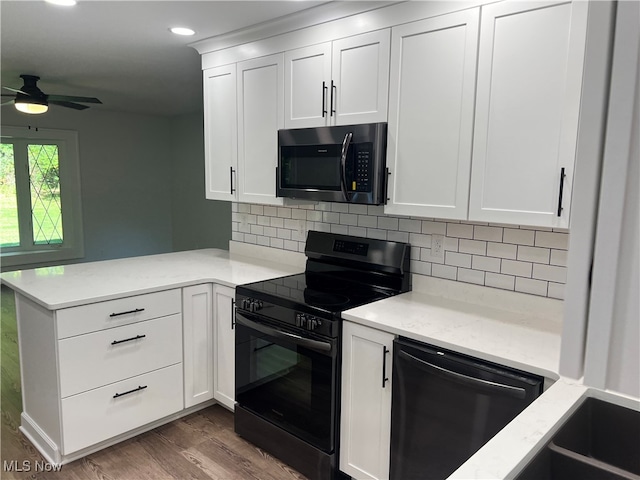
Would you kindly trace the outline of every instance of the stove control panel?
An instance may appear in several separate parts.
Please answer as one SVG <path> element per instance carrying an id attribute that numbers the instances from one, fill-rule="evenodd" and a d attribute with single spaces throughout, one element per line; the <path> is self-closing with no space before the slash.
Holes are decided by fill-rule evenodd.
<path id="1" fill-rule="evenodd" d="M 242 300 L 241 307 L 243 309 L 253 313 L 263 308 L 263 302 L 260 300 L 258 300 L 250 298 L 247 298 Z"/>
<path id="2" fill-rule="evenodd" d="M 309 314 L 303 313 L 296 313 L 295 320 L 296 318 L 296 326 L 311 331 L 316 330 L 317 328 L 322 326 L 322 319 Z"/>

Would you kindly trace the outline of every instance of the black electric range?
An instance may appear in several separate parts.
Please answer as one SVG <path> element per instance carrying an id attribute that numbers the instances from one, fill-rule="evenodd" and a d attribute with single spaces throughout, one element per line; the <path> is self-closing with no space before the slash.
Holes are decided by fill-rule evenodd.
<path id="1" fill-rule="evenodd" d="M 305 252 L 307 263 L 303 273 L 243 285 L 236 287 L 236 400 L 235 431 L 245 438 L 279 458 L 310 478 L 320 480 L 337 478 L 340 377 L 341 324 L 343 311 L 411 290 L 410 259 L 410 245 L 403 243 L 309 231 Z"/>

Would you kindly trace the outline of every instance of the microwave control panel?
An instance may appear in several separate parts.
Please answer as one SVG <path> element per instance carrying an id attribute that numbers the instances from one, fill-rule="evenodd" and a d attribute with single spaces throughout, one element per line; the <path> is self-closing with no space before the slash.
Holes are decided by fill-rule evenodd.
<path id="1" fill-rule="evenodd" d="M 350 177 L 351 180 L 348 186 L 348 190 L 355 192 L 370 192 L 373 172 L 372 171 L 373 143 L 362 143 L 354 145 L 353 160 L 354 162 L 352 174 Z"/>

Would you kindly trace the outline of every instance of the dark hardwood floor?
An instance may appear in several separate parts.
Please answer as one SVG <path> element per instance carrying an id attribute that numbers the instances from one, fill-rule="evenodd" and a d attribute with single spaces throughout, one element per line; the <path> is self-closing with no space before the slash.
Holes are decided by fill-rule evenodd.
<path id="1" fill-rule="evenodd" d="M 36 463 L 45 461 L 18 429 L 22 410 L 17 332 L 13 294 L 11 290 L 3 286 L 1 294 L 1 393 L 1 438 L 0 479 L 104 480 L 212 479 L 219 480 L 305 480 L 302 475 L 236 435 L 233 430 L 233 414 L 220 406 L 210 407 L 63 466 L 59 472 L 35 471 Z M 31 465 L 31 471 L 16 471 L 16 465 L 24 470 L 23 465 Z"/>

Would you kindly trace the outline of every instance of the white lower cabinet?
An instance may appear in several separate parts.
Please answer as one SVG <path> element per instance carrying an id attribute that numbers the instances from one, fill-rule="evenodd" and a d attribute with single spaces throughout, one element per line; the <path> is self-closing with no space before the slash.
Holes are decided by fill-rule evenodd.
<path id="1" fill-rule="evenodd" d="M 391 389 L 392 351 L 394 335 L 347 321 L 343 325 L 343 350 L 341 408 L 340 454 L 339 465 L 340 470 L 356 479 L 387 479 L 389 474 L 391 413 Z"/>
<path id="2" fill-rule="evenodd" d="M 215 331 L 214 336 L 215 342 L 213 367 L 215 371 L 214 376 L 214 398 L 220 403 L 233 411 L 235 403 L 235 320 L 234 305 L 235 289 L 220 285 L 215 285 L 213 292 L 214 298 L 213 302 Z"/>
<path id="3" fill-rule="evenodd" d="M 183 328 L 184 350 L 184 394 L 185 408 L 213 399 L 213 328 L 212 305 L 212 284 L 203 284 L 183 288 Z"/>
<path id="4" fill-rule="evenodd" d="M 72 453 L 179 411 L 183 409 L 182 390 L 182 366 L 180 363 L 157 370 L 69 397 L 62 399 L 62 425 L 65 455 Z"/>

